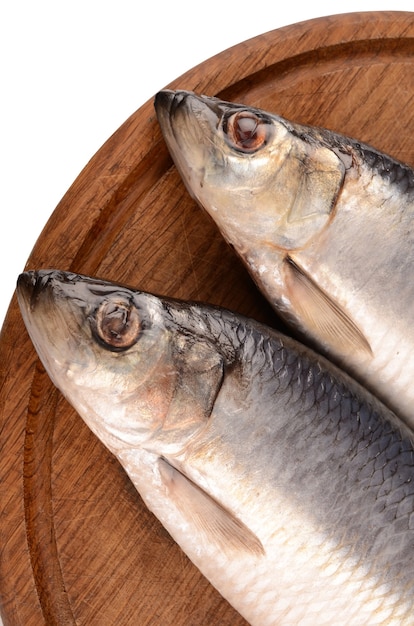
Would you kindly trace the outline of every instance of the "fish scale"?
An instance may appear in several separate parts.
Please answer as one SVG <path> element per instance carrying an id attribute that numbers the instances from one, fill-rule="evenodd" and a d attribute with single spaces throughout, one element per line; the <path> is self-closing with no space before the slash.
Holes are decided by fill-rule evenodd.
<path id="1" fill-rule="evenodd" d="M 413 523 L 414 515 L 414 449 L 410 434 L 384 405 L 334 365 L 301 344 L 257 322 L 218 307 L 163 298 L 94 278 L 52 270 L 22 273 L 16 291 L 27 330 L 50 377 L 87 424 L 121 463 L 143 500 L 202 573 L 252 626 L 409 626 L 412 622 L 414 595 Z"/>

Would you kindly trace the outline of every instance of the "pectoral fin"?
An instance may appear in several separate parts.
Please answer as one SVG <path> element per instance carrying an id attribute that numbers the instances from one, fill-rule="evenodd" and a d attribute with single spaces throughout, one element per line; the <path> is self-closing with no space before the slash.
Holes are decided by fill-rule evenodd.
<path id="1" fill-rule="evenodd" d="M 159 470 L 163 481 L 168 490 L 170 497 L 176 506 L 183 514 L 203 534 L 207 541 L 213 542 L 219 546 L 221 550 L 231 556 L 235 552 L 247 552 L 259 556 L 265 554 L 262 544 L 253 532 L 230 512 L 183 474 L 163 459 L 159 459 Z"/>
<path id="2" fill-rule="evenodd" d="M 333 347 L 342 353 L 358 351 L 372 355 L 372 351 L 369 343 L 358 327 L 345 311 L 327 294 L 323 291 L 307 273 L 294 261 L 290 257 L 286 257 L 285 264 L 285 276 L 288 295 L 293 307 L 297 311 L 304 324 L 305 329 L 309 330 L 310 334 L 325 342 L 328 347 Z"/>

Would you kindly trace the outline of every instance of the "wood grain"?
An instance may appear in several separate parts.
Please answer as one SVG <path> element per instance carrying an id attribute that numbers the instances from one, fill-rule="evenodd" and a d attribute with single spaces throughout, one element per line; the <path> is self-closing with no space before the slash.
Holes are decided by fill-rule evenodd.
<path id="1" fill-rule="evenodd" d="M 84 625 L 242 626 L 245 622 L 202 577 L 144 505 L 117 461 L 110 455 L 52 385 L 36 357 L 13 298 L 0 337 L 0 417 L 1 421 L 0 498 L 0 609 L 5 626 Z M 277 321 L 230 249 L 224 243 L 207 216 L 189 198 L 164 145 L 151 101 L 136 111 L 102 147 L 76 179 L 48 221 L 27 262 L 27 269 L 60 268 L 124 282 L 155 293 L 214 302 L 276 325 Z M 227 50 L 176 79 L 169 87 L 187 89 L 262 107 L 296 121 L 328 127 L 367 142 L 414 166 L 414 14 L 401 12 L 351 13 L 313 20 L 266 33 Z"/>

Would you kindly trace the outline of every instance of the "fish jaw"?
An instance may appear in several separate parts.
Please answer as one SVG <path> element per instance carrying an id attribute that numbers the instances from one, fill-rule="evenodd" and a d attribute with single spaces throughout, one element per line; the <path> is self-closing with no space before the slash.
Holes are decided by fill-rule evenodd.
<path id="1" fill-rule="evenodd" d="M 217 113 L 211 109 L 204 109 L 201 102 L 197 108 L 198 100 L 194 101 L 191 111 L 198 119 L 197 123 L 186 124 L 186 113 L 188 105 L 184 91 L 181 95 L 168 90 L 164 90 L 157 93 L 155 100 L 155 106 L 158 119 L 163 131 L 168 138 L 168 144 L 170 152 L 191 196 L 197 200 L 203 185 L 204 169 L 210 154 L 209 149 L 204 140 L 207 134 L 210 134 L 210 130 L 216 123 Z M 172 115 L 176 119 L 181 131 L 176 133 L 175 127 L 172 123 Z M 191 155 L 191 160 L 185 158 L 185 153 L 190 145 L 193 149 Z"/>
<path id="2" fill-rule="evenodd" d="M 300 247 L 329 224 L 335 200 L 340 190 L 346 166 L 335 153 L 316 141 L 304 142 L 292 132 L 290 125 L 283 119 L 260 110 L 185 91 L 163 91 L 158 93 L 155 99 L 155 108 L 163 134 L 173 159 L 191 196 L 209 213 L 226 239 L 242 256 L 260 240 L 273 249 L 288 250 Z M 235 145 L 235 125 L 257 124 L 258 147 Z M 259 220 L 257 210 L 259 204 L 261 208 Z M 255 117 L 251 123 L 250 115 Z"/>
<path id="3" fill-rule="evenodd" d="M 128 289 L 105 281 L 54 270 L 37 271 L 20 274 L 17 286 L 18 301 L 26 327 L 43 364 L 53 382 L 83 418 L 94 433 L 117 455 L 122 450 L 148 445 L 152 438 L 156 437 L 159 445 L 165 430 L 165 450 L 180 448 L 188 437 L 203 424 L 207 418 L 212 397 L 221 378 L 221 363 L 219 359 L 211 363 L 207 360 L 207 377 L 212 371 L 211 392 L 200 393 L 201 399 L 194 397 L 194 402 L 187 405 L 187 414 L 181 410 L 180 384 L 188 384 L 185 365 L 173 355 L 169 332 L 164 323 L 164 315 L 161 302 L 150 295 Z M 106 345 L 97 334 L 97 317 L 104 306 L 111 331 L 119 329 L 119 308 L 125 305 L 138 313 L 137 337 L 127 349 Z M 185 340 L 180 339 L 180 352 L 195 365 L 206 356 L 186 347 Z M 201 375 L 199 386 L 205 385 Z"/>

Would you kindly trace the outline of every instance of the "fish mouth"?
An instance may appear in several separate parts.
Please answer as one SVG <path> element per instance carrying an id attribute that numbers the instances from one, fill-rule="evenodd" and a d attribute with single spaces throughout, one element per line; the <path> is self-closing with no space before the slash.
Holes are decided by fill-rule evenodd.
<path id="1" fill-rule="evenodd" d="M 22 301 L 32 309 L 32 296 L 34 292 L 37 282 L 37 277 L 35 271 L 27 271 L 20 274 L 17 281 L 17 294 L 20 303 Z"/>
<path id="2" fill-rule="evenodd" d="M 177 115 L 181 114 L 183 109 L 186 109 L 189 92 L 181 91 L 179 92 L 171 90 L 162 90 L 157 93 L 154 99 L 154 106 L 162 132 L 165 138 L 168 137 L 169 141 L 171 141 L 171 136 L 175 137 L 174 128 L 175 124 L 174 121 Z"/>
<path id="3" fill-rule="evenodd" d="M 48 269 L 36 271 L 32 270 L 23 272 L 18 276 L 16 291 L 18 301 L 22 317 L 31 340 L 40 358 L 47 370 L 52 380 L 58 386 L 59 371 L 64 369 L 65 358 L 64 349 L 68 344 L 70 338 L 65 328 L 69 327 L 78 329 L 78 325 L 74 319 L 68 302 L 65 297 L 64 289 L 65 273 L 55 270 Z"/>
<path id="4" fill-rule="evenodd" d="M 207 143 L 209 138 L 215 131 L 222 114 L 221 101 L 217 99 L 198 95 L 192 92 L 182 90 L 178 91 L 168 90 L 162 90 L 155 95 L 154 105 L 159 123 L 165 139 L 173 157 L 177 157 L 178 149 L 186 152 Z"/>
<path id="5" fill-rule="evenodd" d="M 154 105 L 160 127 L 171 156 L 191 197 L 203 205 L 202 199 L 204 182 L 210 165 L 222 159 L 221 149 L 218 145 L 217 140 L 222 118 L 225 112 L 230 105 L 216 98 L 196 94 L 189 91 L 179 90 L 162 90 L 155 95 Z"/>
<path id="6" fill-rule="evenodd" d="M 165 89 L 160 91 L 155 95 L 154 104 L 155 109 L 158 115 L 172 115 L 177 108 L 182 105 L 186 98 L 190 93 L 185 91 L 177 91 Z"/>
<path id="7" fill-rule="evenodd" d="M 46 358 L 43 348 L 43 336 L 48 337 L 56 345 L 65 334 L 64 329 L 67 323 L 73 324 L 73 312 L 69 302 L 74 290 L 73 284 L 76 278 L 75 274 L 52 269 L 32 270 L 23 272 L 18 276 L 16 292 L 21 313 L 26 327 L 39 354 Z M 81 300 L 83 295 L 78 291 L 78 300 Z"/>
<path id="8" fill-rule="evenodd" d="M 155 97 L 154 104 L 157 114 L 164 115 L 175 116 L 180 109 L 186 108 L 195 112 L 208 108 L 216 117 L 220 117 L 229 107 L 234 108 L 234 104 L 227 103 L 215 97 L 195 94 L 194 92 L 183 90 L 170 90 L 166 89 L 158 92 Z"/>
<path id="9" fill-rule="evenodd" d="M 41 270 L 37 271 L 33 270 L 29 270 L 20 274 L 17 280 L 17 294 L 19 302 L 24 302 L 27 308 L 31 311 L 35 309 L 40 299 L 51 287 L 51 283 L 55 281 L 56 278 L 63 279 L 63 273 L 56 270 Z"/>

